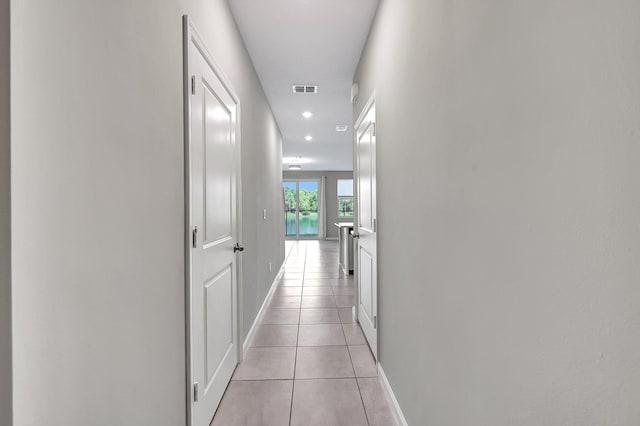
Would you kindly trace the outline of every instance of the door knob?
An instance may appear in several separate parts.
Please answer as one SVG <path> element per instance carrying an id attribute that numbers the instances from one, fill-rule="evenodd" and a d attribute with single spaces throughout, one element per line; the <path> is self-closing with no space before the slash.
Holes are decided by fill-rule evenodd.
<path id="1" fill-rule="evenodd" d="M 245 248 L 244 247 L 239 245 L 239 243 L 236 243 L 233 249 L 234 253 L 239 252 L 243 252 Z"/>
<path id="2" fill-rule="evenodd" d="M 354 233 L 351 234 L 352 238 L 357 239 L 361 238 L 360 237 L 360 235 L 359 234 L 354 232 Z"/>

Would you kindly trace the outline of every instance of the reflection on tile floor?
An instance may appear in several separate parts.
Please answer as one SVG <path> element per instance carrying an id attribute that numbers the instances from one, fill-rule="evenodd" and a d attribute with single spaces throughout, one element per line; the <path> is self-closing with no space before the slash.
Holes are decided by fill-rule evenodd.
<path id="1" fill-rule="evenodd" d="M 355 295 L 353 278 L 342 274 L 338 267 L 338 244 L 331 241 L 287 241 L 288 255 L 283 276 L 257 330 L 244 361 L 237 369 L 218 409 L 212 426 L 287 426 L 292 425 L 317 426 L 396 426 L 395 421 L 378 378 L 375 362 L 360 328 L 351 318 Z"/>

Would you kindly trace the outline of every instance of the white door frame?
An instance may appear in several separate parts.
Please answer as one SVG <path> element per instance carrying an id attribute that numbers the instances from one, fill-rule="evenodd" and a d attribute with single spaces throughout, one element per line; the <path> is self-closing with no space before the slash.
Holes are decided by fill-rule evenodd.
<path id="1" fill-rule="evenodd" d="M 193 375 L 191 359 L 191 330 L 192 305 L 191 279 L 192 227 L 190 222 L 191 214 L 190 150 L 191 140 L 191 72 L 190 68 L 191 42 L 195 45 L 208 63 L 233 99 L 237 106 L 235 131 L 237 179 L 236 200 L 236 210 L 237 218 L 236 222 L 238 242 L 242 245 L 243 238 L 242 231 L 242 199 L 241 146 L 241 113 L 240 100 L 220 66 L 216 63 L 193 24 L 187 15 L 183 15 L 183 96 L 184 118 L 184 197 L 185 201 L 184 220 L 185 290 L 185 300 L 186 376 L 185 402 L 186 402 L 187 425 L 191 425 L 194 400 Z M 242 256 L 238 256 L 236 261 L 237 269 L 237 323 L 238 359 L 240 363 L 243 358 L 242 332 L 243 328 L 243 293 Z"/>
<path id="2" fill-rule="evenodd" d="M 376 106 L 376 92 L 374 90 L 370 98 L 365 104 L 360 112 L 353 128 L 353 153 L 354 175 L 354 232 L 357 233 L 360 213 L 358 208 L 359 202 L 358 173 L 359 173 L 357 152 L 358 136 L 357 132 L 367 116 L 372 107 Z M 377 232 L 379 228 L 377 221 L 377 202 L 376 205 L 376 283 L 376 301 L 375 312 L 377 323 L 375 328 L 376 340 L 376 347 L 372 348 L 369 344 L 377 363 L 379 350 L 379 334 L 380 322 L 377 311 L 380 294 L 379 292 L 378 267 L 379 254 Z M 358 323 L 360 314 L 359 309 L 360 301 L 359 286 L 359 268 L 358 255 L 354 253 L 354 280 L 356 295 L 355 299 L 354 314 L 355 318 Z M 374 146 L 376 162 L 377 163 L 377 142 Z M 357 247 L 358 241 L 354 242 L 354 250 L 357 254 Z M 373 190 L 377 193 L 377 177 L 376 175 L 376 186 Z M 377 127 L 377 108 L 376 111 L 376 118 L 374 122 Z M 377 166 L 376 164 L 375 173 L 377 175 Z"/>

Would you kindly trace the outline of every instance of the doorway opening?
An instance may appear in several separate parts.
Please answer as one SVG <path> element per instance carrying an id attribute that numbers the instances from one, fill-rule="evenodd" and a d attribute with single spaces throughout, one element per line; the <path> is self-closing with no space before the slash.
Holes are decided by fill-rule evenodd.
<path id="1" fill-rule="evenodd" d="M 299 179 L 297 180 L 287 180 L 283 181 L 284 207 L 285 215 L 284 219 L 285 223 L 285 238 L 290 239 L 316 239 L 321 238 L 321 227 L 322 221 L 320 205 L 321 203 L 321 180 L 307 180 Z"/>

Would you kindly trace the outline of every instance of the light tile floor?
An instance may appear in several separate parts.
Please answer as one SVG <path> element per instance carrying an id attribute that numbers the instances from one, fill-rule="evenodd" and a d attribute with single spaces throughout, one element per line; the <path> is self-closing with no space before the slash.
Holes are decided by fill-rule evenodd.
<path id="1" fill-rule="evenodd" d="M 237 368 L 214 418 L 212 426 L 286 426 L 290 425 L 319 426 L 396 426 L 395 421 L 377 376 L 376 365 L 359 325 L 353 321 L 351 307 L 354 302 L 354 285 L 352 277 L 345 276 L 338 269 L 338 242 L 322 241 L 288 241 L 285 271 L 242 364 Z"/>

